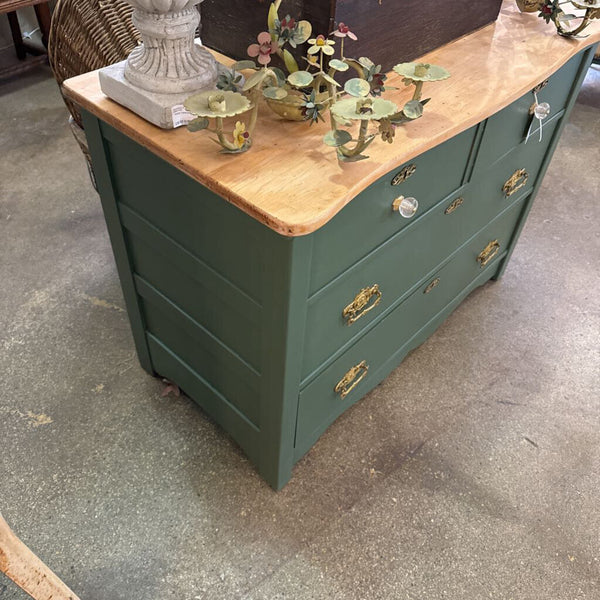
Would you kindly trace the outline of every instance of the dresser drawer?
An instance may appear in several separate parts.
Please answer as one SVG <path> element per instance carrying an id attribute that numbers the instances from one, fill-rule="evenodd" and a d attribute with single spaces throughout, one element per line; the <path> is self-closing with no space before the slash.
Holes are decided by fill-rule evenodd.
<path id="1" fill-rule="evenodd" d="M 510 105 L 487 120 L 481 146 L 479 151 L 475 169 L 475 175 L 493 164 L 501 158 L 508 152 L 525 140 L 531 124 L 534 118 L 529 112 L 534 102 L 534 94 L 532 90 Z M 550 106 L 550 118 L 558 114 L 565 108 L 568 101 L 576 74 L 583 58 L 579 55 L 574 57 L 544 83 L 538 93 L 538 99 L 540 103 L 547 102 Z M 539 121 L 536 121 L 532 129 L 531 139 L 539 139 Z M 543 128 L 547 127 L 545 122 Z"/>
<path id="2" fill-rule="evenodd" d="M 531 136 L 527 143 L 522 143 L 493 165 L 478 173 L 473 179 L 471 184 L 472 192 L 476 197 L 493 199 L 499 208 L 512 200 L 530 192 L 536 181 L 555 132 L 561 122 L 561 113 L 544 124 L 542 142 L 539 141 L 539 136 Z"/>
<path id="3" fill-rule="evenodd" d="M 411 223 L 369 255 L 354 265 L 345 273 L 313 295 L 309 301 L 302 371 L 302 379 L 307 379 L 326 361 L 385 313 L 458 248 L 511 204 L 531 191 L 560 117 L 555 117 L 545 126 L 543 140 L 533 139 L 515 149 L 501 161 L 484 172 L 469 185 L 463 187 L 431 209 L 420 219 Z"/>
<path id="4" fill-rule="evenodd" d="M 302 455 L 334 420 L 351 404 L 359 399 L 385 376 L 384 370 L 391 370 L 412 347 L 411 342 L 428 324 L 438 316 L 475 281 L 485 273 L 481 283 L 493 275 L 510 242 L 524 204 L 524 197 L 507 209 L 484 229 L 472 238 L 443 266 L 438 269 L 413 293 L 376 326 L 368 332 L 314 380 L 306 386 L 300 394 L 296 436 L 297 456 Z M 339 383 L 348 375 L 346 383 Z"/>
<path id="5" fill-rule="evenodd" d="M 314 234 L 313 264 L 310 287 L 311 293 L 315 292 L 403 228 L 417 220 L 432 207 L 462 185 L 473 145 L 476 128 L 472 128 L 384 176 L 359 195 L 326 225 Z M 415 215 L 409 219 L 404 218 L 391 207 L 398 196 L 414 197 L 419 201 L 419 207 Z"/>

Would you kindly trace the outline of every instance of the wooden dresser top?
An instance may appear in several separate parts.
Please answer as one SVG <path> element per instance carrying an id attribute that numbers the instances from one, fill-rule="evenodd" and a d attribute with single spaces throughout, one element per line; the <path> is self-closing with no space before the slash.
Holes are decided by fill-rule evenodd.
<path id="1" fill-rule="evenodd" d="M 397 129 L 396 140 L 392 146 L 377 139 L 368 149 L 369 160 L 356 163 L 339 164 L 334 149 L 323 145 L 322 138 L 329 128 L 324 124 L 291 123 L 281 120 L 265 106 L 261 112 L 252 150 L 242 155 L 221 155 L 207 132 L 190 133 L 184 128 L 173 131 L 161 130 L 109 99 L 101 92 L 97 71 L 68 80 L 64 85 L 66 94 L 77 103 L 272 229 L 286 236 L 298 236 L 311 233 L 325 224 L 359 193 L 388 172 L 485 119 L 516 100 L 561 67 L 576 53 L 600 40 L 600 28 L 597 21 L 589 28 L 587 39 L 567 40 L 557 35 L 553 24 L 548 25 L 534 14 L 520 14 L 513 0 L 505 0 L 499 20 L 494 24 L 427 54 L 422 60 L 447 67 L 453 75 L 449 80 L 425 85 L 424 97 L 432 97 L 423 118 Z M 400 89 L 385 94 L 402 106 L 410 98 L 399 77 L 392 72 L 388 82 Z M 221 62 L 230 63 L 229 59 L 216 55 Z"/>

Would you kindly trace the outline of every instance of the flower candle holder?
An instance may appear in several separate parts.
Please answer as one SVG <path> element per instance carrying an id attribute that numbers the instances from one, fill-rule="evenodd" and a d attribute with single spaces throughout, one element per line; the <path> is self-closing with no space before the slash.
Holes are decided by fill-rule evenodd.
<path id="1" fill-rule="evenodd" d="M 521 12 L 538 12 L 540 17 L 548 23 L 553 22 L 559 35 L 569 38 L 580 37 L 593 20 L 600 19 L 600 0 L 516 0 L 517 5 Z"/>
<path id="2" fill-rule="evenodd" d="M 142 37 L 142 43 L 132 51 L 127 60 L 100 71 L 101 88 L 109 97 L 132 110 L 149 121 L 165 129 L 173 128 L 183 123 L 179 119 L 183 102 L 190 94 L 215 87 L 218 74 L 218 66 L 213 56 L 195 40 L 195 33 L 200 23 L 200 14 L 196 7 L 204 0 L 127 0 L 135 9 L 132 18 Z"/>

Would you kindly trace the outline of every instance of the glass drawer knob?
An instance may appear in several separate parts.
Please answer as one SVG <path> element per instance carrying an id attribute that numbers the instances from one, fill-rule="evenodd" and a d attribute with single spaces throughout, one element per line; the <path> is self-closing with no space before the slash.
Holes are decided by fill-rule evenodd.
<path id="1" fill-rule="evenodd" d="M 538 120 L 542 121 L 549 117 L 551 112 L 551 108 L 549 104 L 545 102 L 537 104 L 534 109 L 534 115 Z"/>
<path id="2" fill-rule="evenodd" d="M 411 197 L 406 198 L 403 196 L 401 196 L 395 200 L 393 204 L 393 210 L 398 213 L 403 217 L 407 219 L 414 217 L 418 210 L 419 204 L 415 198 Z"/>

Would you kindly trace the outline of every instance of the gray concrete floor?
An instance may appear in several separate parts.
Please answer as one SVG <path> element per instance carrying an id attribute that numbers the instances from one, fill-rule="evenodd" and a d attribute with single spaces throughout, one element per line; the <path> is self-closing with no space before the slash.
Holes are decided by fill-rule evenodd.
<path id="1" fill-rule="evenodd" d="M 296 468 L 291 483 L 277 495 L 259 477 L 234 443 L 187 398 L 161 397 L 162 385 L 138 367 L 98 197 L 89 182 L 82 157 L 65 124 L 66 113 L 49 71 L 42 69 L 0 86 L 0 511 L 18 533 L 84 600 L 356 599 L 463 600 L 598 600 L 600 596 L 600 108 L 600 74 L 590 75 L 504 279 L 474 292 L 431 339 L 416 351 L 380 386 L 338 420 Z M 0 578 L 1 600 L 26 598 L 8 580 Z"/>

